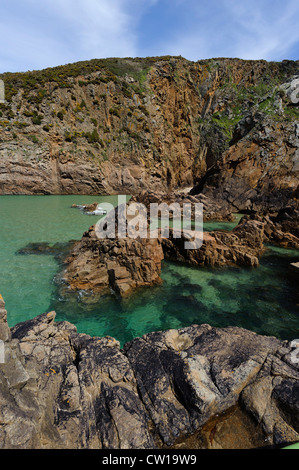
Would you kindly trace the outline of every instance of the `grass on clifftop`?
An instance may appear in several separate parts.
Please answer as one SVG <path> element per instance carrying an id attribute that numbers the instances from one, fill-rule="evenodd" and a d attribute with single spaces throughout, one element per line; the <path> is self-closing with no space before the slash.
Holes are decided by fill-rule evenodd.
<path id="1" fill-rule="evenodd" d="M 94 59 L 87 61 L 82 61 L 65 65 L 49 68 L 38 71 L 32 71 L 13 73 L 7 72 L 0 75 L 0 79 L 4 80 L 7 102 L 11 101 L 12 96 L 16 94 L 21 87 L 26 92 L 38 89 L 42 89 L 46 82 L 56 82 L 57 86 L 63 88 L 68 88 L 72 87 L 72 82 L 68 79 L 88 75 L 95 72 L 101 72 L 103 80 L 117 80 L 117 77 L 122 77 L 128 74 L 132 76 L 137 80 L 142 82 L 146 78 L 146 74 L 150 67 L 159 60 L 169 60 L 170 56 L 162 57 L 132 58 L 123 58 Z"/>

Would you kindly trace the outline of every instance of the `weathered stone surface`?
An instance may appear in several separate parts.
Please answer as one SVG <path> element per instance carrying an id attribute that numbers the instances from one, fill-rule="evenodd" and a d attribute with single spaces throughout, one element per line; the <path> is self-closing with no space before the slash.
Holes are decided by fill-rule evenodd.
<path id="1" fill-rule="evenodd" d="M 199 236 L 200 234 L 178 229 L 169 229 L 169 233 L 165 234 L 163 228 L 157 232 L 157 238 L 149 238 L 150 204 L 154 202 L 159 203 L 166 200 L 167 208 L 165 213 L 159 213 L 159 217 L 171 216 L 169 209 L 173 201 L 179 204 L 179 213 L 185 200 L 190 206 L 191 215 L 195 204 L 203 200 L 210 209 L 206 214 L 208 219 L 213 215 L 218 214 L 219 219 L 231 219 L 232 215 L 226 207 L 216 206 L 204 196 L 200 197 L 171 195 L 167 199 L 167 195 L 155 195 L 144 191 L 139 197 L 133 197 L 127 205 L 119 206 L 116 211 L 111 211 L 103 220 L 103 227 L 108 230 L 110 238 L 99 239 L 96 232 L 96 226 L 92 226 L 88 231 L 84 233 L 82 239 L 74 244 L 70 254 L 65 260 L 66 267 L 60 277 L 66 286 L 72 290 L 84 290 L 99 295 L 113 292 L 122 296 L 126 296 L 139 286 L 149 286 L 160 282 L 161 264 L 163 258 L 199 266 L 221 266 L 227 264 L 233 264 L 255 266 L 259 265 L 259 257 L 265 249 L 263 244 L 264 238 L 264 225 L 262 221 L 244 217 L 233 231 L 219 231 L 203 233 L 203 243 L 200 249 L 185 249 L 185 243 L 190 241 L 189 235 Z M 141 203 L 146 209 L 145 227 L 147 231 L 147 238 L 130 238 L 129 222 L 125 219 L 123 209 L 128 210 L 129 205 Z M 118 232 L 120 220 L 125 221 L 126 236 L 120 237 Z"/>
<path id="2" fill-rule="evenodd" d="M 95 233 L 94 226 L 92 226 L 89 231 L 85 232 L 81 240 L 75 244 L 70 255 L 66 260 L 66 269 L 62 274 L 64 281 L 71 289 L 92 291 L 96 294 L 108 292 L 112 291 L 122 296 L 126 295 L 134 289 L 141 286 L 148 286 L 161 282 L 160 274 L 161 272 L 161 263 L 164 257 L 160 240 L 158 239 L 148 239 L 116 238 L 98 239 Z"/>
<path id="3" fill-rule="evenodd" d="M 296 200 L 291 202 L 293 204 L 283 208 L 274 215 L 269 214 L 269 215 L 260 216 L 255 214 L 243 217 L 240 222 L 244 221 L 254 220 L 264 225 L 264 242 L 269 244 L 276 245 L 287 248 L 292 248 L 299 249 L 299 204 Z"/>
<path id="4" fill-rule="evenodd" d="M 231 206 L 227 203 L 208 197 L 203 194 L 199 194 L 194 196 L 188 191 L 160 192 L 148 190 L 144 190 L 131 198 L 129 202 L 135 202 L 143 204 L 147 208 L 148 216 L 150 213 L 150 204 L 158 204 L 161 208 L 160 216 L 164 215 L 168 216 L 168 212 L 164 210 L 162 204 L 164 203 L 171 207 L 171 204 L 175 203 L 180 205 L 181 209 L 181 215 L 183 215 L 183 204 L 194 206 L 196 204 L 202 204 L 203 221 L 234 221 L 234 216 L 231 211 Z M 171 211 L 169 211 L 170 217 L 172 217 Z M 194 215 L 194 212 L 190 214 Z"/>
<path id="5" fill-rule="evenodd" d="M 299 133 L 298 121 L 290 122 L 286 119 L 278 122 L 272 117 L 258 112 L 252 116 L 252 127 L 248 133 L 239 131 L 239 137 L 222 156 L 193 191 L 193 193 L 202 191 L 205 195 L 227 201 L 233 209 L 239 211 L 274 212 L 286 206 L 297 194 L 299 171 Z"/>
<path id="6" fill-rule="evenodd" d="M 164 254 L 166 259 L 175 260 L 197 266 L 222 266 L 228 264 L 255 266 L 259 265 L 259 258 L 265 250 L 264 243 L 264 225 L 261 221 L 241 219 L 238 225 L 231 231 L 219 231 L 203 233 L 203 243 L 200 248 L 192 249 L 185 249 L 184 241 L 188 241 L 188 237 L 175 238 L 175 234 L 173 230 L 170 233 L 170 237 L 162 240 Z"/>
<path id="7" fill-rule="evenodd" d="M 78 205 L 74 204 L 70 207 L 74 208 L 78 208 L 82 210 L 84 211 L 82 212 L 91 212 L 95 211 L 99 203 L 95 202 L 94 203 L 82 205 Z"/>
<path id="8" fill-rule="evenodd" d="M 280 86 L 280 89 L 284 91 L 287 96 L 292 104 L 298 104 L 299 102 L 298 92 L 299 88 L 299 75 L 294 75 L 289 81 L 285 83 Z"/>
<path id="9" fill-rule="evenodd" d="M 3 80 L 0 80 L 0 104 L 3 103 L 5 103 L 5 86 Z"/>
<path id="10" fill-rule="evenodd" d="M 5 308 L 5 303 L 3 298 L 1 294 L 0 295 L 0 340 L 5 341 L 9 340 L 10 338 L 10 331 L 7 322 L 7 312 Z"/>
<path id="11" fill-rule="evenodd" d="M 292 362 L 292 345 L 288 342 L 264 336 L 236 327 L 220 329 L 208 325 L 192 326 L 183 329 L 151 333 L 127 343 L 121 350 L 118 341 L 110 337 L 100 338 L 77 333 L 75 327 L 67 322 L 55 322 L 55 312 L 49 312 L 17 325 L 11 329 L 12 339 L 6 343 L 7 350 L 6 363 L 0 365 L 0 448 L 56 448 L 79 449 L 87 448 L 104 449 L 126 448 L 141 449 L 188 445 L 189 438 L 197 448 L 221 448 L 222 444 L 228 446 L 224 435 L 226 418 L 216 418 L 239 404 L 243 407 L 238 426 L 250 418 L 252 439 L 244 438 L 230 429 L 230 442 L 235 442 L 239 448 L 255 445 L 282 445 L 299 439 L 299 417 L 298 394 L 299 373 L 298 364 Z M 208 439 L 202 440 L 201 428 Z"/>

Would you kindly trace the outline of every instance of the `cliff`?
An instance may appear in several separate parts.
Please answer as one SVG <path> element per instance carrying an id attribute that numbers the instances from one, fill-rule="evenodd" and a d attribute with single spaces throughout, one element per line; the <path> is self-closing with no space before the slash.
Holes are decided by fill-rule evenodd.
<path id="1" fill-rule="evenodd" d="M 290 102 L 287 93 L 288 87 L 280 88 L 282 84 L 288 83 L 298 70 L 298 62 L 269 63 L 265 61 L 245 61 L 237 59 L 215 59 L 191 62 L 179 57 L 166 57 L 92 60 L 39 71 L 13 74 L 5 72 L 0 77 L 5 82 L 6 102 L 0 105 L 0 194 L 78 194 L 137 193 L 144 189 L 167 191 L 196 184 L 220 189 L 220 195 L 234 192 L 227 200 L 239 209 L 251 208 L 252 193 L 243 197 L 242 203 L 234 202 L 244 186 L 246 191 L 273 187 L 284 191 L 292 198 L 298 174 L 297 106 Z M 269 174 L 267 187 L 257 183 L 265 173 Z M 252 166 L 258 169 L 248 174 L 247 168 Z M 203 181 L 212 172 L 213 180 Z M 272 167 L 278 167 L 272 179 Z"/>

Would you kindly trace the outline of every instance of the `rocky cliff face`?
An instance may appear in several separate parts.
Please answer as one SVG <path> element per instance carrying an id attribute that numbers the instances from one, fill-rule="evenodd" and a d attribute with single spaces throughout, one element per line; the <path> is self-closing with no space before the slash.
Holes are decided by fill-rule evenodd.
<path id="1" fill-rule="evenodd" d="M 0 365 L 0 449 L 148 449 L 176 447 L 181 448 L 245 448 L 287 444 L 299 440 L 298 390 L 299 376 L 296 345 L 270 337 L 260 336 L 240 328 L 219 329 L 204 325 L 153 333 L 132 341 L 120 349 L 119 343 L 111 337 L 99 338 L 77 333 L 75 327 L 67 322 L 55 322 L 55 312 L 50 312 L 17 325 L 10 331 L 7 325 L 4 301 L 0 297 L 0 338 L 5 344 L 5 359 Z"/>
<path id="2" fill-rule="evenodd" d="M 191 186 L 205 176 L 208 169 L 220 168 L 222 176 L 213 181 L 213 187 L 220 187 L 220 195 L 231 194 L 229 200 L 239 209 L 253 205 L 251 192 L 239 200 L 243 184 L 246 192 L 275 189 L 288 193 L 293 191 L 298 174 L 296 150 L 297 144 L 296 109 L 279 95 L 286 96 L 289 88 L 279 89 L 280 85 L 289 81 L 299 67 L 297 62 L 268 63 L 264 61 L 244 61 L 236 59 L 219 59 L 191 62 L 179 57 L 160 57 L 162 58 L 94 60 L 41 71 L 13 74 L 2 74 L 6 91 L 6 103 L 0 105 L 0 193 L 50 194 L 135 193 L 146 188 L 166 191 L 178 186 Z M 249 175 L 247 168 L 255 167 Z"/>
<path id="3" fill-rule="evenodd" d="M 229 148 L 224 152 L 214 165 L 205 175 L 197 187 L 192 190 L 193 195 L 202 190 L 205 195 L 212 195 L 230 203 L 232 208 L 239 211 L 264 212 L 275 212 L 281 209 L 292 200 L 298 199 L 299 191 L 299 125 L 298 100 L 294 97 L 299 90 L 299 80 L 293 77 L 286 83 L 266 94 L 257 105 L 253 105 L 242 119 L 238 122 L 233 130 Z"/>

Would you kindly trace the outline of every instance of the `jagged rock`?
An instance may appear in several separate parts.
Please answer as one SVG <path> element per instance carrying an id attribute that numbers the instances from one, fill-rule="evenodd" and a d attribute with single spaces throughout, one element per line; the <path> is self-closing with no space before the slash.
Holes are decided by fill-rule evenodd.
<path id="1" fill-rule="evenodd" d="M 70 207 L 75 208 L 77 208 L 81 209 L 85 212 L 92 212 L 96 210 L 99 203 L 95 202 L 91 204 L 79 205 L 74 204 Z"/>
<path id="2" fill-rule="evenodd" d="M 11 329 L 12 339 L 6 342 L 7 362 L 0 365 L 0 449 L 54 448 L 77 449 L 91 448 L 96 449 L 150 449 L 171 446 L 193 437 L 195 447 L 202 447 L 200 432 L 214 420 L 205 448 L 222 447 L 225 418 L 218 422 L 216 417 L 241 403 L 243 410 L 243 419 L 249 416 L 252 421 L 252 441 L 259 445 L 282 445 L 299 439 L 299 417 L 298 394 L 299 373 L 298 364 L 292 361 L 293 346 L 288 342 L 260 335 L 237 327 L 215 328 L 208 325 L 194 325 L 183 329 L 151 333 L 127 343 L 122 350 L 118 341 L 110 337 L 100 338 L 77 333 L 76 328 L 68 322 L 55 322 L 55 312 L 50 312 L 19 324 Z M 240 448 L 249 445 L 236 430 L 235 437 Z"/>
<path id="3" fill-rule="evenodd" d="M 161 263 L 164 257 L 160 240 L 158 239 L 152 239 L 114 238 L 98 239 L 95 232 L 95 226 L 92 226 L 83 236 L 81 240 L 75 244 L 73 250 L 66 260 L 66 266 L 63 276 L 64 282 L 72 289 L 93 291 L 93 293 L 110 293 L 111 290 L 120 295 L 125 296 L 134 289 L 141 286 L 148 286 L 161 282 L 160 276 L 161 270 Z"/>
<path id="4" fill-rule="evenodd" d="M 99 239 L 96 233 L 97 229 L 94 225 L 84 234 L 81 240 L 74 244 L 70 254 L 65 261 L 65 268 L 61 276 L 66 286 L 72 290 L 83 290 L 91 292 L 95 295 L 101 295 L 113 292 L 124 297 L 140 286 L 149 286 L 160 282 L 161 264 L 163 258 L 199 266 L 222 266 L 228 264 L 255 266 L 259 265 L 259 257 L 264 251 L 264 225 L 262 221 L 244 217 L 233 231 L 218 231 L 206 233 L 200 233 L 177 229 L 169 229 L 169 233 L 165 235 L 163 226 L 158 232 L 157 238 L 149 238 L 149 231 L 146 238 L 131 238 L 127 235 L 123 238 L 118 236 L 119 216 L 125 219 L 122 210 L 116 210 L 109 213 L 102 223 L 112 231 L 109 235 L 115 235 L 110 238 Z M 186 250 L 185 243 L 190 241 L 190 235 L 203 236 L 203 242 L 200 248 Z M 146 191 L 140 198 L 148 210 L 147 217 L 149 217 L 149 204 L 156 199 Z M 193 203 L 202 199 L 187 195 L 186 200 Z M 230 217 L 225 208 L 222 217 Z M 149 226 L 149 219 L 145 218 L 146 230 Z M 137 203 L 137 198 L 133 197 L 133 202 Z"/>
<path id="5" fill-rule="evenodd" d="M 299 205 L 298 201 L 294 201 L 293 205 L 283 208 L 274 215 L 261 216 L 254 214 L 250 216 L 244 216 L 240 221 L 251 220 L 256 220 L 264 225 L 264 242 L 283 247 L 299 249 L 299 211 L 298 209 Z"/>
<path id="6" fill-rule="evenodd" d="M 299 75 L 294 75 L 289 81 L 285 83 L 280 86 L 280 89 L 283 90 L 293 105 L 294 104 L 298 104 L 299 102 L 298 92 L 299 84 Z"/>
<path id="7" fill-rule="evenodd" d="M 295 263 L 291 263 L 291 267 L 297 272 L 299 273 L 299 262 Z"/>
<path id="8" fill-rule="evenodd" d="M 204 194 L 192 195 L 192 191 L 188 192 L 182 191 L 175 191 L 171 193 L 153 191 L 149 190 L 145 190 L 137 194 L 131 198 L 130 202 L 135 202 L 144 204 L 150 214 L 150 204 L 155 203 L 159 205 L 163 203 L 170 205 L 174 203 L 179 204 L 181 208 L 181 214 L 183 214 L 183 204 L 190 204 L 194 206 L 194 204 L 202 204 L 203 217 L 203 221 L 234 221 L 234 215 L 232 214 L 230 205 L 225 202 L 222 202 L 206 196 Z M 164 215 L 168 216 L 168 212 L 166 210 Z M 161 212 L 161 216 L 163 216 L 163 209 Z M 170 211 L 170 217 L 172 217 L 172 213 Z"/>
<path id="9" fill-rule="evenodd" d="M 171 229 L 169 238 L 164 238 L 162 242 L 165 259 L 174 260 L 187 263 L 191 265 L 204 266 L 221 266 L 229 264 L 256 266 L 259 264 L 259 258 L 265 250 L 264 243 L 264 223 L 253 220 L 241 220 L 238 225 L 231 231 L 216 231 L 207 233 L 203 233 L 203 242 L 201 248 L 191 249 L 185 249 L 185 242 L 189 240 L 188 236 L 183 236 L 180 238 L 175 238 L 175 231 Z"/>
<path id="10" fill-rule="evenodd" d="M 10 330 L 7 323 L 7 313 L 5 309 L 5 303 L 1 294 L 0 295 L 0 340 L 4 342 L 10 339 Z"/>
<path id="11" fill-rule="evenodd" d="M 299 240 L 299 200 L 295 198 L 290 205 L 281 209 L 275 217 L 271 217 L 273 222 L 279 230 L 285 233 L 289 233 L 298 238 Z M 298 192 L 299 190 L 299 184 L 298 186 Z"/>
<path id="12" fill-rule="evenodd" d="M 296 195 L 299 171 L 298 158 L 299 152 L 298 125 L 296 121 L 290 122 L 286 120 L 278 123 L 273 117 L 259 113 L 254 115 L 251 130 L 239 132 L 241 139 L 235 142 L 222 156 L 193 191 L 194 193 L 202 191 L 205 195 L 228 202 L 231 206 L 232 210 L 258 212 L 275 212 L 286 206 Z"/>

